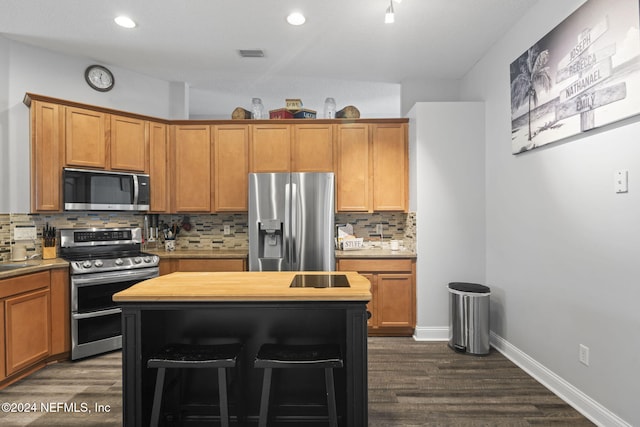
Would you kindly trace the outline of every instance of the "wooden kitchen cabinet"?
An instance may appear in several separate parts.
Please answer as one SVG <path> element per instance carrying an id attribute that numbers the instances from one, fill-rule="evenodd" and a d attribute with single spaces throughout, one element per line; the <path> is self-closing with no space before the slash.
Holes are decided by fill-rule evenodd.
<path id="1" fill-rule="evenodd" d="M 250 129 L 248 125 L 219 125 L 213 127 L 214 153 L 215 164 L 214 169 L 214 211 L 219 212 L 227 211 L 236 212 L 248 211 L 248 186 Z"/>
<path id="2" fill-rule="evenodd" d="M 5 329 L 7 375 L 11 375 L 24 368 L 46 358 L 50 351 L 50 336 L 49 289 L 42 289 L 10 298 L 5 301 L 5 308 L 6 330 Z"/>
<path id="3" fill-rule="evenodd" d="M 70 289 L 69 272 L 67 268 L 64 269 L 54 269 L 50 271 L 51 316 L 51 355 L 48 360 L 60 360 L 69 358 L 71 349 L 70 302 Z"/>
<path id="4" fill-rule="evenodd" d="M 372 299 L 368 305 L 368 310 L 371 314 L 369 321 L 369 335 L 384 336 L 410 336 L 414 333 L 416 322 L 415 259 L 405 258 L 390 258 L 382 259 L 360 258 L 337 259 L 337 271 L 356 271 L 368 278 L 372 286 Z"/>
<path id="5" fill-rule="evenodd" d="M 147 124 L 145 120 L 129 117 L 109 114 L 97 111 L 73 107 L 65 107 L 65 165 L 72 167 L 86 167 L 113 170 L 140 172 L 146 172 L 147 146 Z"/>
<path id="6" fill-rule="evenodd" d="M 129 117 L 114 115 L 110 115 L 110 137 L 109 141 L 110 157 L 110 169 L 113 170 L 144 172 L 148 171 L 147 164 L 147 157 L 148 149 L 147 142 L 148 124 L 146 120 Z"/>
<path id="7" fill-rule="evenodd" d="M 345 212 L 408 211 L 408 119 L 302 120 L 252 120 L 170 121 L 27 93 L 24 101 L 31 109 L 31 211 L 36 212 L 61 212 L 63 207 L 62 166 L 150 173 L 151 200 L 149 212 L 158 213 L 246 211 L 248 202 L 246 192 L 248 172 L 334 172 L 336 176 L 336 211 Z"/>
<path id="8" fill-rule="evenodd" d="M 372 124 L 372 168 L 373 192 L 372 207 L 374 211 L 408 211 L 408 145 L 407 126 L 403 123 L 384 124 Z"/>
<path id="9" fill-rule="evenodd" d="M 274 172 L 291 172 L 291 139 L 292 131 L 290 124 L 269 123 L 267 124 L 261 124 L 251 125 L 250 156 L 250 171 L 255 173 Z"/>
<path id="10" fill-rule="evenodd" d="M 0 296 L 4 312 L 4 337 L 5 351 L 3 355 L 5 360 L 5 378 L 38 365 L 43 365 L 51 350 L 50 289 L 50 272 L 46 271 L 7 279 L 0 281 L 2 290 Z"/>
<path id="11" fill-rule="evenodd" d="M 62 170 L 64 135 L 64 117 L 62 112 L 64 108 L 54 103 L 37 101 L 33 101 L 30 109 L 31 133 L 31 203 L 31 212 L 61 211 L 62 199 Z"/>
<path id="12" fill-rule="evenodd" d="M 333 134 L 334 124 L 312 124 L 297 124 L 293 126 L 292 159 L 292 172 L 334 172 L 334 145 Z"/>
<path id="13" fill-rule="evenodd" d="M 172 178 L 171 196 L 172 202 L 172 212 L 210 212 L 212 205 L 212 163 L 211 132 L 209 124 L 201 125 L 172 125 L 170 164 L 171 164 Z"/>
<path id="14" fill-rule="evenodd" d="M 170 189 L 168 162 L 169 156 L 169 141 L 167 133 L 167 125 L 162 123 L 154 122 L 149 122 L 149 159 L 150 191 L 150 207 L 149 212 L 154 213 L 167 213 L 170 211 L 169 202 L 169 187 Z"/>
<path id="15" fill-rule="evenodd" d="M 73 107 L 65 107 L 65 165 L 72 167 L 107 168 L 107 134 L 110 123 L 108 119 L 109 114 L 91 110 Z"/>
<path id="16" fill-rule="evenodd" d="M 337 125 L 337 152 L 336 185 L 337 192 L 336 203 L 336 211 L 359 212 L 366 212 L 371 211 L 370 196 L 370 148 L 369 125 L 365 123 L 356 123 L 354 124 L 343 124 Z"/>
<path id="17" fill-rule="evenodd" d="M 50 270 L 26 274 L 0 280 L 0 389 L 44 366 L 48 361 L 68 359 L 71 347 L 69 277 L 68 268 L 54 268 Z"/>
<path id="18" fill-rule="evenodd" d="M 408 145 L 407 128 L 405 123 L 358 123 L 337 126 L 337 211 L 343 212 L 408 211 Z"/>
<path id="19" fill-rule="evenodd" d="M 246 271 L 246 258 L 170 258 L 168 259 L 161 259 L 159 267 L 161 275 L 177 272 L 215 272 L 238 271 Z"/>
<path id="20" fill-rule="evenodd" d="M 0 303 L 0 382 L 7 377 L 6 368 L 6 361 L 5 356 L 6 352 L 5 341 L 5 312 L 4 303 Z"/>

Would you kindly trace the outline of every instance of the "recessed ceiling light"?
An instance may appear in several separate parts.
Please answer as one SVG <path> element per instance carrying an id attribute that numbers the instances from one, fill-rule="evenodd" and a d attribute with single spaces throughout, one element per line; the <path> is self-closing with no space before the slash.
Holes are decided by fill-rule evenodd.
<path id="1" fill-rule="evenodd" d="M 287 16 L 287 22 L 292 25 L 297 26 L 301 25 L 305 23 L 306 19 L 302 13 L 297 12 L 293 12 Z"/>
<path id="2" fill-rule="evenodd" d="M 134 28 L 136 27 L 136 23 L 130 18 L 126 16 L 119 16 L 114 19 L 117 25 L 118 25 L 125 28 Z"/>

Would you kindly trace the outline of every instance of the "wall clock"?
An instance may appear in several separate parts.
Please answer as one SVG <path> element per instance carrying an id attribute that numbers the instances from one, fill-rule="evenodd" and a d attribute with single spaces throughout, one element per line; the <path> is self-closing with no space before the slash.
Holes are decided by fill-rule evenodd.
<path id="1" fill-rule="evenodd" d="M 98 91 L 105 92 L 110 90 L 113 88 L 115 81 L 114 77 L 110 70 L 105 67 L 98 65 L 90 65 L 85 71 L 85 79 L 89 86 Z"/>

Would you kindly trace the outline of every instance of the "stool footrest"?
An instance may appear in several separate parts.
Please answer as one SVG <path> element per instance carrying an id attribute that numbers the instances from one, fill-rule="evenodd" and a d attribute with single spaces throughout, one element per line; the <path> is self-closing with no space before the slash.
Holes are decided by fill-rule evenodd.
<path id="1" fill-rule="evenodd" d="M 156 427 L 159 423 L 166 369 L 171 368 L 216 368 L 218 372 L 218 384 L 221 427 L 229 427 L 229 419 L 227 389 L 227 373 L 226 369 L 235 367 L 242 347 L 239 343 L 232 344 L 205 345 L 193 344 L 171 344 L 164 347 L 148 359 L 147 368 L 157 368 L 156 382 L 150 423 L 151 427 Z"/>
<path id="2" fill-rule="evenodd" d="M 344 363 L 341 355 L 340 346 L 335 344 L 311 345 L 297 345 L 263 344 L 259 350 L 254 363 L 255 368 L 264 368 L 263 381 L 258 427 L 267 427 L 271 392 L 272 370 L 282 368 L 324 368 L 325 382 L 329 423 L 330 427 L 338 427 L 337 406 L 336 408 L 333 368 L 342 368 Z"/>

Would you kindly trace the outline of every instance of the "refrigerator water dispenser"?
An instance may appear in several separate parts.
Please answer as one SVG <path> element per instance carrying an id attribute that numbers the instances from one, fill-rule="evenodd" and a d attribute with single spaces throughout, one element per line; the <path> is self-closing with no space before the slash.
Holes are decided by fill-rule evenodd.
<path id="1" fill-rule="evenodd" d="M 283 243 L 282 234 L 283 233 L 282 226 L 282 221 L 275 219 L 268 219 L 260 222 L 259 227 L 259 244 L 260 242 L 259 251 L 259 258 L 282 258 L 282 241 Z"/>

